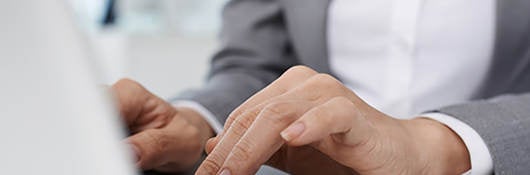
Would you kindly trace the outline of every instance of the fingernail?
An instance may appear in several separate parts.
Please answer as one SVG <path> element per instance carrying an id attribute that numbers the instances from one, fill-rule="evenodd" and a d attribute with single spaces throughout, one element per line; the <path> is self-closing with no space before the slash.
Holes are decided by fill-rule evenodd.
<path id="1" fill-rule="evenodd" d="M 219 175 L 231 175 L 231 173 L 228 169 L 224 169 L 224 171 L 223 169 Z"/>
<path id="2" fill-rule="evenodd" d="M 131 143 L 129 143 L 130 147 L 131 147 L 134 154 L 135 162 L 138 162 L 140 159 L 140 152 L 139 148 L 135 145 Z"/>
<path id="3" fill-rule="evenodd" d="M 293 140 L 294 139 L 300 135 L 302 134 L 302 133 L 305 129 L 305 127 L 303 123 L 297 123 L 289 127 L 282 132 L 281 131 L 281 136 L 284 140 L 289 141 Z"/>

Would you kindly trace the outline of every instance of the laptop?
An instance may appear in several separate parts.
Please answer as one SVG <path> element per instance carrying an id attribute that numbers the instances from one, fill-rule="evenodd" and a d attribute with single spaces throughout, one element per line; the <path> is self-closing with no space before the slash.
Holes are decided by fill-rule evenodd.
<path id="1" fill-rule="evenodd" d="M 94 57 L 87 43 L 73 22 L 73 14 L 67 1 L 59 0 L 19 0 L 9 1 L 0 1 L 0 174 L 25 175 L 130 175 L 137 174 L 128 147 L 121 141 L 125 136 L 125 129 L 120 124 L 118 113 L 114 108 L 106 89 L 97 84 L 98 80 Z"/>

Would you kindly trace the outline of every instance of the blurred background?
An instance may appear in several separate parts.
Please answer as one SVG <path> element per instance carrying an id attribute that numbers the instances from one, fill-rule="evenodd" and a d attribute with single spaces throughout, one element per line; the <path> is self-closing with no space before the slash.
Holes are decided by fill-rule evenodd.
<path id="1" fill-rule="evenodd" d="M 212 53 L 216 48 L 216 42 L 217 32 L 220 27 L 220 15 L 222 7 L 226 0 L 70 0 L 75 11 L 77 20 L 81 29 L 90 37 L 90 42 L 97 53 L 103 77 L 103 84 L 111 84 L 123 77 L 131 78 L 140 82 L 153 92 L 163 98 L 168 98 L 185 89 L 196 87 L 200 86 L 207 74 L 209 59 Z"/>

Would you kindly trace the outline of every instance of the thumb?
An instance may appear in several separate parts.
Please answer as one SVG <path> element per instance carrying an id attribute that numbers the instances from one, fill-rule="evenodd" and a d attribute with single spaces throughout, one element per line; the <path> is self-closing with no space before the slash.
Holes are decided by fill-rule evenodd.
<path id="1" fill-rule="evenodd" d="M 133 80 L 127 79 L 122 79 L 112 85 L 111 90 L 113 93 L 117 107 L 122 117 L 128 126 L 133 125 L 135 121 L 137 121 L 143 111 L 145 103 L 150 99 L 152 95 L 139 83 Z"/>
<path id="2" fill-rule="evenodd" d="M 136 155 L 137 166 L 145 170 L 152 169 L 161 165 L 165 164 L 167 160 L 164 156 L 167 151 L 170 140 L 166 134 L 162 130 L 156 129 L 150 129 L 138 133 L 134 135 L 127 138 L 127 142 L 130 144 Z"/>

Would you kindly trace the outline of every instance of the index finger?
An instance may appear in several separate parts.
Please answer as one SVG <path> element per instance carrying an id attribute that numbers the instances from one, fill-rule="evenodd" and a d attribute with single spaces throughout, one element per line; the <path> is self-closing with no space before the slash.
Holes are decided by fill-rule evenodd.
<path id="1" fill-rule="evenodd" d="M 210 142 L 209 146 L 206 147 L 206 152 L 211 152 L 219 140 L 220 141 L 224 137 L 224 133 L 229 129 L 234 121 L 245 113 L 252 109 L 261 104 L 266 104 L 265 102 L 269 101 L 273 98 L 284 94 L 291 89 L 304 82 L 308 79 L 317 74 L 317 72 L 305 66 L 294 66 L 288 70 L 280 77 L 265 88 L 257 93 L 251 97 L 232 112 L 229 116 L 225 123 L 224 127 L 223 132 L 216 136 L 214 141 Z"/>
<path id="2" fill-rule="evenodd" d="M 301 84 L 311 77 L 317 74 L 317 72 L 305 66 L 294 66 L 288 70 L 280 77 L 265 88 L 257 93 L 251 97 L 232 112 L 229 116 L 224 126 L 225 131 L 229 128 L 235 119 L 246 111 L 272 98 L 283 94 L 300 84 Z"/>
<path id="3" fill-rule="evenodd" d="M 312 108 L 315 104 L 310 102 L 297 100 L 289 101 L 280 100 L 271 103 L 261 111 L 255 121 L 241 139 L 239 139 L 227 156 L 220 170 L 222 175 L 229 174 L 251 174 L 256 173 L 259 167 L 266 162 L 273 154 L 279 150 L 284 143 L 283 139 L 280 136 L 280 132 L 301 116 L 307 111 Z"/>

